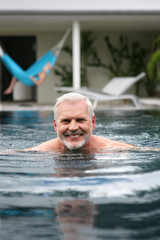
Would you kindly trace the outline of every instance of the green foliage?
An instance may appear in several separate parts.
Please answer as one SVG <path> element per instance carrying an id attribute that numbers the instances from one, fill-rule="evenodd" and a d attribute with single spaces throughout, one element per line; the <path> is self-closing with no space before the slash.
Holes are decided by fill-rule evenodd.
<path id="1" fill-rule="evenodd" d="M 157 37 L 154 42 L 153 45 L 155 49 L 151 55 L 151 56 L 148 62 L 147 68 L 147 72 L 150 79 L 150 94 L 152 94 L 156 89 L 158 83 L 159 85 L 160 81 L 160 72 L 159 68 L 160 62 L 160 37 Z"/>
<path id="2" fill-rule="evenodd" d="M 110 72 L 112 76 L 128 76 L 136 75 L 141 72 L 145 70 L 145 58 L 147 54 L 148 50 L 142 47 L 141 47 L 139 42 L 135 42 L 131 43 L 131 46 L 129 46 L 128 40 L 126 37 L 122 36 L 119 37 L 119 45 L 120 46 L 116 47 L 111 43 L 109 36 L 106 36 L 105 39 L 106 44 L 110 53 L 112 59 L 112 63 L 107 64 L 107 68 Z"/>
<path id="3" fill-rule="evenodd" d="M 127 74 L 123 71 L 122 66 L 124 59 L 128 59 L 128 40 L 125 38 L 121 36 L 120 35 L 119 42 L 119 46 L 118 48 L 113 45 L 110 40 L 109 36 L 106 36 L 105 39 L 106 44 L 109 50 L 112 60 L 113 63 L 111 63 L 107 64 L 107 68 L 110 72 L 112 77 L 113 76 L 122 76 Z"/>
<path id="4" fill-rule="evenodd" d="M 93 36 L 91 31 L 85 31 L 87 32 L 82 32 L 81 37 L 81 85 L 84 86 L 89 86 L 88 81 L 88 67 L 105 67 L 105 66 L 101 61 L 99 57 L 96 49 L 94 46 L 94 44 L 97 38 L 96 36 Z M 71 65 L 66 66 L 66 65 L 59 64 L 57 69 L 54 71 L 56 75 L 60 76 L 61 80 L 63 86 L 71 86 L 72 84 L 73 77 L 72 74 L 72 69 Z M 65 46 L 63 49 L 66 53 L 72 57 L 72 50 L 69 46 Z"/>
<path id="5" fill-rule="evenodd" d="M 145 63 L 145 58 L 148 52 L 148 50 L 142 47 L 141 47 L 139 42 L 134 42 L 130 44 L 129 45 L 127 37 L 121 36 L 119 38 L 119 42 L 118 47 L 115 47 L 111 42 L 109 36 L 106 36 L 105 39 L 106 44 L 110 53 L 112 59 L 112 63 L 107 64 L 107 68 L 110 72 L 111 77 L 116 76 L 134 76 L 145 70 L 146 66 Z M 137 83 L 136 94 L 140 93 L 139 92 L 139 83 Z"/>
<path id="6" fill-rule="evenodd" d="M 54 71 L 55 74 L 61 78 L 62 87 L 63 86 L 71 86 L 72 84 L 72 72 L 71 65 L 67 65 L 57 64 L 57 68 Z"/>
<path id="7" fill-rule="evenodd" d="M 146 65 L 145 61 L 148 51 L 148 49 L 146 49 L 142 47 L 141 47 L 139 42 L 133 42 L 131 46 L 131 50 L 129 54 L 129 68 L 128 72 L 132 75 L 136 75 L 143 71 L 146 71 Z"/>
<path id="8" fill-rule="evenodd" d="M 157 50 L 157 51 L 152 54 L 147 66 L 147 69 L 149 77 L 154 79 L 160 80 L 160 79 L 158 79 L 157 73 L 158 69 L 157 70 L 157 65 L 160 60 L 160 49 Z"/>
<path id="9" fill-rule="evenodd" d="M 82 62 L 82 66 L 86 67 L 87 64 L 87 66 L 98 67 L 104 67 L 104 65 L 101 61 L 101 60 L 98 55 L 97 50 L 94 46 L 94 44 L 97 38 L 97 36 L 92 36 L 92 32 L 90 31 L 86 31 L 88 32 L 82 32 L 81 41 L 81 46 Z"/>
<path id="10" fill-rule="evenodd" d="M 81 57 L 82 55 L 81 62 L 81 67 L 82 65 L 81 74 L 82 72 L 81 76 L 82 86 L 89 86 L 88 79 L 88 67 L 102 67 L 103 65 L 103 64 L 100 59 L 97 52 L 96 48 L 94 46 L 94 42 L 95 42 L 97 38 L 96 36 L 92 36 L 92 32 L 90 31 L 86 31 L 88 32 L 82 32 L 81 41 Z"/>

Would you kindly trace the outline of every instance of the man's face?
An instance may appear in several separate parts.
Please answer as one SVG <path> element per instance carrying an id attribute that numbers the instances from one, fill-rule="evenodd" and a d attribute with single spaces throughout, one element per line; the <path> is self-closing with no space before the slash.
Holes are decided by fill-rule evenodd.
<path id="1" fill-rule="evenodd" d="M 92 134 L 92 130 L 95 128 L 96 124 L 96 120 L 95 115 L 91 120 L 91 118 L 88 112 L 88 107 L 84 100 L 72 101 L 67 100 L 59 104 L 57 111 L 57 121 L 54 120 L 54 127 L 60 139 L 66 147 L 70 150 L 74 150 L 79 149 L 83 147 L 87 147 L 88 142 Z"/>

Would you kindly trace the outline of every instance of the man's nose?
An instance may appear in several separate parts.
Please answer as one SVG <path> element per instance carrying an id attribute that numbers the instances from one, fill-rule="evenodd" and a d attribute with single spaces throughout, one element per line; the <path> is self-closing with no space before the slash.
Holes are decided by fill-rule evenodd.
<path id="1" fill-rule="evenodd" d="M 74 131 L 78 129 L 78 125 L 76 121 L 74 120 L 72 120 L 69 125 L 69 130 Z"/>

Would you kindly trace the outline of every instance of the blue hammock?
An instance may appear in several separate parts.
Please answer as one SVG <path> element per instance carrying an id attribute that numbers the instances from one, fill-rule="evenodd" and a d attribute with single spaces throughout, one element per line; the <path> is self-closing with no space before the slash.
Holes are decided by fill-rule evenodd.
<path id="1" fill-rule="evenodd" d="M 32 86 L 36 84 L 30 79 L 30 76 L 34 76 L 38 81 L 39 79 L 37 75 L 42 71 L 42 70 L 44 66 L 48 63 L 50 63 L 52 67 L 53 67 L 63 46 L 63 45 L 69 34 L 71 30 L 69 28 L 65 33 L 60 42 L 54 47 L 50 50 L 38 60 L 30 66 L 27 70 L 23 70 L 8 54 L 4 52 L 2 48 L 0 46 L 0 58 L 6 67 L 13 76 L 24 84 L 28 86 Z M 49 69 L 46 74 L 48 75 L 49 74 L 51 70 Z"/>

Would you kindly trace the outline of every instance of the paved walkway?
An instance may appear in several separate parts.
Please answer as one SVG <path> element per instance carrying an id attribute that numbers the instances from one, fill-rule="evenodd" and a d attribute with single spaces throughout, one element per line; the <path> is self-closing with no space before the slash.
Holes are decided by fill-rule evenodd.
<path id="1" fill-rule="evenodd" d="M 33 102 L 1 102 L 0 105 L 0 111 L 5 111 L 24 110 L 40 110 L 53 111 L 53 105 L 51 104 L 40 104 Z M 115 101 L 113 102 L 99 103 L 97 109 L 95 110 L 137 110 L 134 105 L 130 103 L 127 101 L 125 102 Z M 160 110 L 160 98 L 141 98 L 139 99 L 140 105 L 140 110 L 151 109 L 155 109 Z"/>

